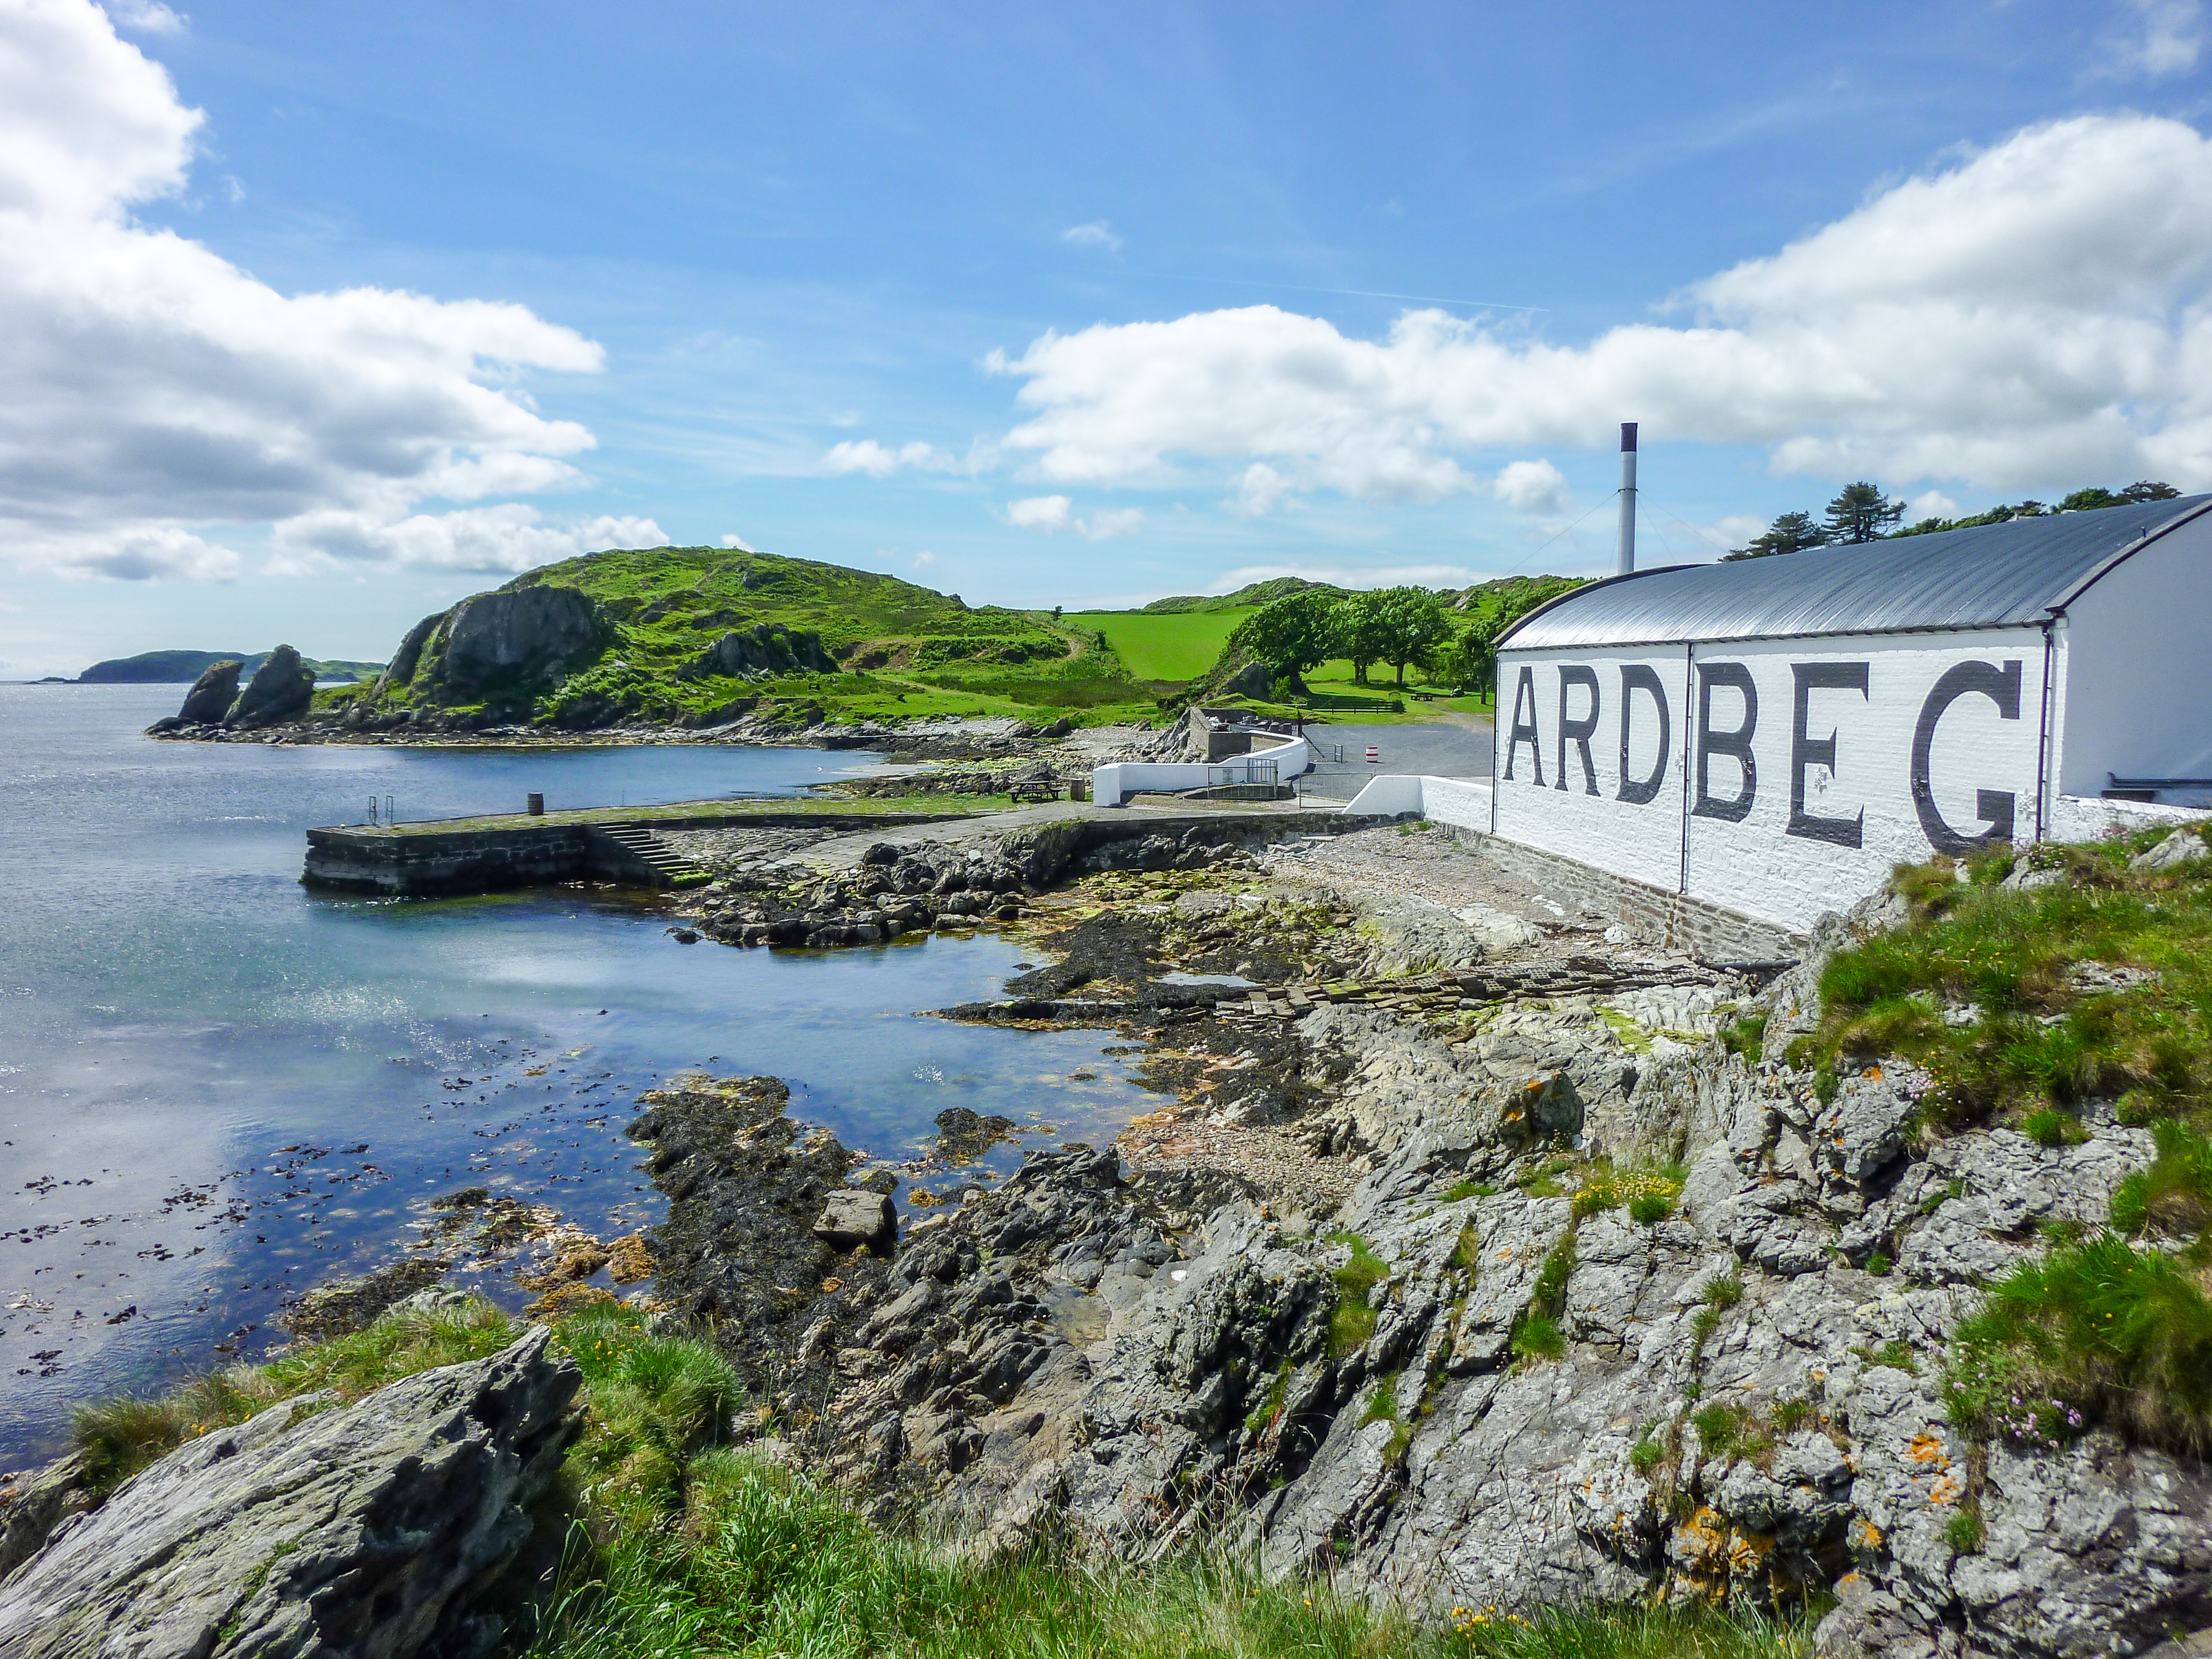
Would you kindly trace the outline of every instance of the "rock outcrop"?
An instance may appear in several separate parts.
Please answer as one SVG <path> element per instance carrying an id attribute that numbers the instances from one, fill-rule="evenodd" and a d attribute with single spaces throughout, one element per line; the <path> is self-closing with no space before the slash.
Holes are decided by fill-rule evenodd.
<path id="1" fill-rule="evenodd" d="M 210 725 L 221 722 L 238 697 L 238 683 L 242 669 L 242 661 L 228 660 L 212 664 L 198 678 L 185 698 L 177 718 L 182 723 Z"/>
<path id="2" fill-rule="evenodd" d="M 473 1648 L 489 1634 L 471 1620 L 472 1600 L 515 1555 L 532 1529 L 526 1509 L 549 1485 L 578 1428 L 568 1406 L 580 1382 L 574 1364 L 548 1353 L 549 1332 L 539 1327 L 498 1355 L 408 1377 L 343 1408 L 325 1395 L 299 1398 L 188 1443 L 124 1485 L 102 1506 L 69 1522 L 0 1587 L 0 1650 L 16 1659 L 128 1653 L 143 1659 L 222 1659 L 274 1654 L 392 1656 Z"/>
<path id="3" fill-rule="evenodd" d="M 240 729 L 253 729 L 296 719 L 309 708 L 316 680 L 315 672 L 304 665 L 296 649 L 286 643 L 276 646 L 222 718 L 224 726 Z"/>
<path id="4" fill-rule="evenodd" d="M 613 638 L 612 623 L 592 598 L 574 588 L 548 585 L 502 589 L 465 599 L 453 609 L 431 646 L 438 652 L 434 671 L 437 690 L 444 696 L 464 698 L 546 684 L 599 654 Z"/>
<path id="5" fill-rule="evenodd" d="M 817 631 L 793 630 L 781 624 L 760 623 L 746 630 L 726 632 L 713 644 L 678 670 L 684 678 L 769 676 L 799 672 L 835 673 L 840 666 L 823 645 Z"/>

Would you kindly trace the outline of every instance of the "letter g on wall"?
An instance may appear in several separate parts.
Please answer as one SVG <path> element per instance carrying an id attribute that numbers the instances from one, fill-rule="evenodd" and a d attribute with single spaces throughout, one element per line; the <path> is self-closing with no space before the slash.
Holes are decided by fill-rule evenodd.
<path id="1" fill-rule="evenodd" d="M 1935 803 L 1930 776 L 1931 753 L 1937 726 L 1952 703 L 1965 696 L 1979 693 L 1996 702 L 2001 719 L 2017 721 L 2021 714 L 2022 666 L 2021 659 L 2008 659 L 2001 667 L 1984 660 L 1957 663 L 1939 677 L 1923 705 L 1917 722 L 1911 759 L 1911 792 L 1919 823 L 1935 852 L 1957 856 L 1987 841 L 2011 839 L 2015 827 L 2016 796 L 2012 793 L 1978 788 L 1975 810 L 1984 822 L 1981 832 L 1971 836 L 1960 834 L 1943 819 Z"/>

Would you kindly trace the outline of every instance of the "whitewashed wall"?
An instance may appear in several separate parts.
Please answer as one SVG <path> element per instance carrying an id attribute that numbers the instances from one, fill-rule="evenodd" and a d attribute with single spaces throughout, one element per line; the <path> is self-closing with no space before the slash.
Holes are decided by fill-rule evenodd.
<path id="1" fill-rule="evenodd" d="M 2212 514 L 2175 529 L 2125 560 L 2092 585 L 2072 605 L 2060 627 L 2065 661 L 2057 709 L 2057 787 L 2070 794 L 2096 798 L 2114 772 L 2127 777 L 2212 777 Z"/>
<path id="2" fill-rule="evenodd" d="M 1171 792 L 1263 780 L 1286 782 L 1311 770 L 1316 757 L 1310 744 L 1302 737 L 1243 756 L 1231 757 L 1216 763 L 1115 763 L 1093 769 L 1092 799 L 1109 805 L 1119 805 L 1127 795 L 1139 792 Z"/>
<path id="3" fill-rule="evenodd" d="M 1681 881 L 1686 648 L 1676 647 L 1510 654 L 1502 658 L 1498 676 L 1497 760 L 1493 769 L 1497 833 L 1538 848 L 1588 862 L 1673 892 Z"/>
<path id="4" fill-rule="evenodd" d="M 1501 654 L 1495 794 L 1496 832 L 1516 841 L 1783 925 L 1799 928 L 1874 891 L 1893 866 L 1997 832 L 2025 839 L 2034 836 L 2045 653 L 2039 629 L 1701 645 L 1663 650 L 1605 649 Z M 1623 689 L 1637 684 L 1624 732 Z"/>

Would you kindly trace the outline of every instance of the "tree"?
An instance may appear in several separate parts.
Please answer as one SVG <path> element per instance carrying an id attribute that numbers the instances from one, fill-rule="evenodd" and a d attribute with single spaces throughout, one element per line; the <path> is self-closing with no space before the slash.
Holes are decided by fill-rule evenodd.
<path id="1" fill-rule="evenodd" d="M 1792 553 L 1827 544 L 1830 533 L 1804 512 L 1792 512 L 1778 516 L 1761 535 L 1753 539 L 1748 545 L 1724 556 L 1723 562 Z"/>
<path id="2" fill-rule="evenodd" d="M 1381 659 L 1395 665 L 1397 687 L 1403 689 L 1407 666 L 1426 663 L 1431 653 L 1451 635 L 1451 623 L 1438 598 L 1425 589 L 1407 586 L 1382 591 L 1374 596 L 1380 617 Z"/>
<path id="3" fill-rule="evenodd" d="M 1889 501 L 1880 488 L 1871 482 L 1862 480 L 1847 485 L 1826 507 L 1826 539 L 1831 543 L 1862 544 L 1883 537 L 1901 520 L 1905 507 L 1902 501 Z"/>
<path id="4" fill-rule="evenodd" d="M 1492 642 L 1480 625 L 1470 623 L 1461 628 L 1432 653 L 1431 672 L 1437 679 L 1460 691 L 1487 690 L 1496 658 Z"/>
<path id="5" fill-rule="evenodd" d="M 1227 645 L 1268 665 L 1279 678 L 1288 678 L 1294 690 L 1304 692 L 1303 672 L 1328 659 L 1336 652 L 1339 630 L 1336 614 L 1340 602 L 1327 590 L 1310 589 L 1267 603 L 1243 621 L 1231 635 Z"/>
<path id="6" fill-rule="evenodd" d="M 1355 592 L 1338 607 L 1335 653 L 1351 660 L 1356 683 L 1368 684 L 1368 666 L 1376 660 L 1385 660 L 1389 640 L 1380 592 Z"/>

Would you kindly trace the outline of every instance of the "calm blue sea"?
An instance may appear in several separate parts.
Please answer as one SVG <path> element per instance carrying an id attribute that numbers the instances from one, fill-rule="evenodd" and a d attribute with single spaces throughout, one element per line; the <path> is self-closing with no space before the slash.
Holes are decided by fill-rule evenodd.
<path id="1" fill-rule="evenodd" d="M 436 902 L 368 901 L 313 894 L 297 883 L 307 826 L 362 821 L 373 794 L 410 819 L 514 809 L 535 789 L 555 808 L 788 792 L 878 763 L 854 752 L 618 746 L 551 753 L 158 744 L 138 734 L 181 699 L 182 687 L 0 686 L 0 1470 L 52 1448 L 75 1399 L 157 1385 L 228 1350 L 250 1357 L 275 1340 L 270 1316 L 305 1285 L 384 1261 L 413 1236 L 429 1198 L 473 1183 L 547 1204 L 603 1237 L 654 1220 L 660 1208 L 622 1133 L 637 1091 L 681 1071 L 779 1074 L 793 1087 L 793 1113 L 882 1158 L 913 1151 L 945 1107 L 959 1103 L 1074 1136 L 1109 1133 L 1143 1099 L 1104 1033 L 1024 1033 L 954 1025 L 917 1012 L 995 994 L 1022 952 L 991 935 L 807 956 L 673 943 L 665 900 L 574 887 Z"/>

